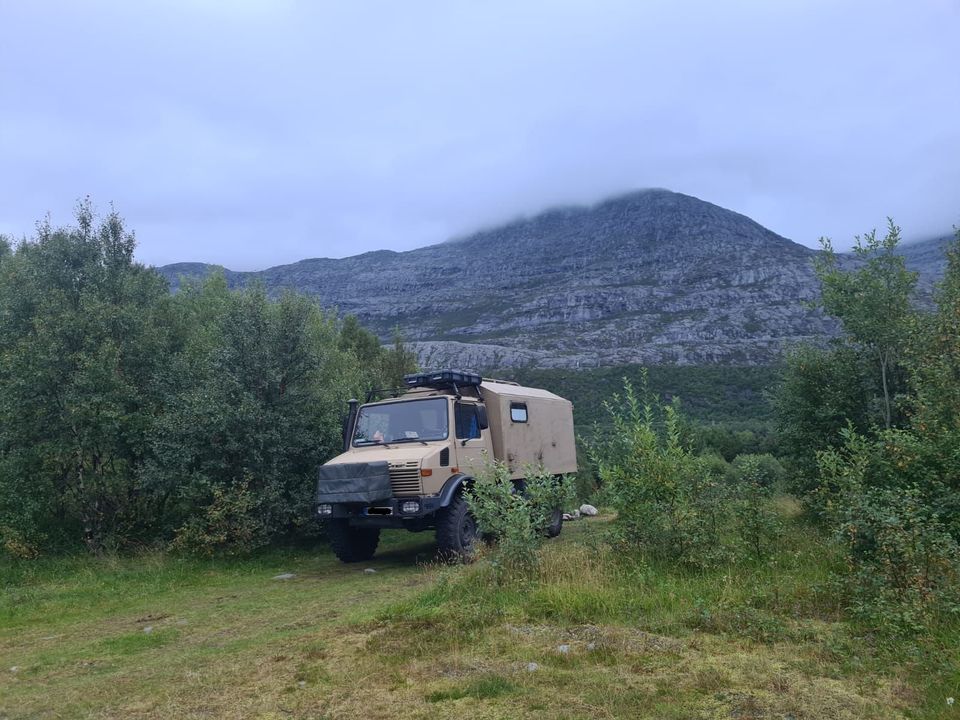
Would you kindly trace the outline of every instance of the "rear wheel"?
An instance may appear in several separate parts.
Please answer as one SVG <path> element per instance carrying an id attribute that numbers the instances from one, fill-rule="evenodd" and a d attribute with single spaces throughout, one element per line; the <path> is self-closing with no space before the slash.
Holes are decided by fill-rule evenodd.
<path id="1" fill-rule="evenodd" d="M 547 537 L 551 538 L 559 536 L 561 534 L 563 523 L 563 513 L 562 508 L 557 507 L 553 512 L 546 530 Z"/>
<path id="2" fill-rule="evenodd" d="M 440 554 L 443 558 L 469 560 L 474 556 L 480 537 L 479 529 L 462 493 L 457 493 L 450 505 L 442 510 L 438 515 L 436 529 L 436 536 Z"/>
<path id="3" fill-rule="evenodd" d="M 379 528 L 351 527 L 345 519 L 334 519 L 327 522 L 327 532 L 333 552 L 343 563 L 361 562 L 372 558 L 378 545 L 380 532 Z"/>

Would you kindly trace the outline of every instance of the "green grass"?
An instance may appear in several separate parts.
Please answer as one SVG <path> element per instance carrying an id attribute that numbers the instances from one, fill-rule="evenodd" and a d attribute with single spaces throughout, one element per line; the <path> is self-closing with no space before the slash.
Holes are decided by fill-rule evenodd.
<path id="1" fill-rule="evenodd" d="M 536 577 L 500 586 L 484 561 L 463 568 L 417 563 L 431 560 L 434 547 L 428 536 L 388 533 L 378 558 L 361 566 L 339 565 L 326 549 L 271 551 L 246 559 L 208 561 L 155 554 L 124 558 L 79 557 L 0 565 L 0 718 L 202 718 L 217 717 L 292 718 L 491 717 L 821 718 L 955 717 L 945 698 L 960 696 L 956 628 L 946 622 L 928 638 L 890 644 L 848 621 L 828 579 L 836 561 L 824 540 L 798 517 L 795 502 L 781 501 L 788 527 L 771 562 L 733 565 L 702 574 L 613 555 L 602 541 L 609 520 L 601 518 L 569 524 L 560 540 L 547 543 Z M 273 580 L 282 571 L 297 574 L 293 580 Z"/>
<path id="2" fill-rule="evenodd" d="M 457 700 L 469 697 L 479 700 L 490 699 L 518 691 L 518 686 L 503 676 L 488 676 L 472 680 L 464 685 L 444 690 L 440 690 L 429 693 L 426 697 L 428 702 L 435 703 L 450 700 Z"/>

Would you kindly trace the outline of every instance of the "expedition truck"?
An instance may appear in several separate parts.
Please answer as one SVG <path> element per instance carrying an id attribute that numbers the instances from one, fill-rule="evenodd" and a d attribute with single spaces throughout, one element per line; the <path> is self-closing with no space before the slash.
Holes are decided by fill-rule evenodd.
<path id="1" fill-rule="evenodd" d="M 443 371 L 405 375 L 405 387 L 392 392 L 393 397 L 373 402 L 374 390 L 363 405 L 352 399 L 344 426 L 344 452 L 323 465 L 318 473 L 317 516 L 325 521 L 332 548 L 342 562 L 358 562 L 374 556 L 381 528 L 405 528 L 415 532 L 434 529 L 441 555 L 468 557 L 480 532 L 462 494 L 484 463 L 495 459 L 506 464 L 519 493 L 523 490 L 525 467 L 540 466 L 556 476 L 577 471 L 572 403 L 552 393 L 458 371 Z M 559 535 L 562 525 L 562 508 L 556 508 L 547 534 Z"/>

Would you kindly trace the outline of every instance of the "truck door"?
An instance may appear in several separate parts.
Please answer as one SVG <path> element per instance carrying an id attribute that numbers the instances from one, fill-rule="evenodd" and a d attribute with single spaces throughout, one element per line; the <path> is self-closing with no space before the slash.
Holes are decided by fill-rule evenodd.
<path id="1" fill-rule="evenodd" d="M 485 460 L 492 461 L 493 457 L 488 440 L 489 430 L 481 430 L 477 403 L 457 402 L 455 404 L 455 429 L 458 466 L 462 472 L 473 475 L 482 468 Z M 488 450 L 486 459 L 484 455 L 484 450 Z"/>

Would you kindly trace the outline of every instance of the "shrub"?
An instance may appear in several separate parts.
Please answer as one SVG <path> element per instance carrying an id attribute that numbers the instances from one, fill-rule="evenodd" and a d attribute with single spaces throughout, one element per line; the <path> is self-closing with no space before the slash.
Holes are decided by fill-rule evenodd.
<path id="1" fill-rule="evenodd" d="M 474 483 L 465 496 L 469 507 L 483 533 L 497 542 L 492 559 L 500 578 L 528 575 L 537 566 L 537 551 L 545 538 L 555 510 L 562 507 L 572 496 L 572 482 L 568 476 L 556 477 L 540 467 L 527 467 L 525 482 L 518 484 L 511 480 L 509 468 L 503 462 L 495 461 L 486 463 L 481 471 L 476 474 Z"/>
<path id="2" fill-rule="evenodd" d="M 711 452 L 699 456 L 703 473 L 719 482 L 728 479 L 732 472 L 732 467 L 721 455 Z"/>
<path id="3" fill-rule="evenodd" d="M 772 488 L 780 484 L 785 479 L 785 470 L 778 460 L 771 454 L 747 454 L 737 456 L 732 463 L 732 476 L 735 482 L 750 485 L 756 485 L 763 488 Z"/>
<path id="4" fill-rule="evenodd" d="M 614 539 L 618 543 L 641 548 L 653 556 L 662 557 L 693 567 L 708 567 L 725 558 L 729 549 L 724 541 L 724 527 L 728 523 L 731 507 L 726 484 L 709 471 L 709 462 L 691 453 L 681 440 L 682 420 L 676 403 L 664 406 L 654 397 L 648 397 L 641 403 L 630 383 L 626 381 L 624 397 L 615 396 L 608 408 L 612 419 L 612 434 L 598 440 L 592 449 L 607 496 L 618 512 Z"/>
<path id="5" fill-rule="evenodd" d="M 227 487 L 215 486 L 212 491 L 212 501 L 206 506 L 201 514 L 191 517 L 185 525 L 178 530 L 172 545 L 174 549 L 189 553 L 210 556 L 219 553 L 230 555 L 241 554 L 265 545 L 269 538 L 266 527 L 258 515 L 257 499 L 250 489 L 249 479 Z"/>
<path id="6" fill-rule="evenodd" d="M 782 531 L 783 524 L 779 515 L 771 504 L 774 484 L 782 478 L 783 471 L 776 459 L 769 455 L 744 455 L 737 458 L 732 469 L 735 484 L 733 491 L 736 497 L 736 526 L 742 543 L 748 555 L 758 562 L 769 555 L 775 541 Z"/>
<path id="7" fill-rule="evenodd" d="M 22 536 L 18 530 L 9 526 L 0 526 L 0 551 L 16 559 L 34 559 L 39 556 L 39 551 L 36 546 Z"/>
<path id="8" fill-rule="evenodd" d="M 960 578 L 960 547 L 950 531 L 950 514 L 942 512 L 947 494 L 937 479 L 936 463 L 930 461 L 924 442 L 908 432 L 894 430 L 881 433 L 876 439 L 865 438 L 848 429 L 844 434 L 845 444 L 840 448 L 819 453 L 822 492 L 827 495 L 823 502 L 845 556 L 845 569 L 839 579 L 854 614 L 879 630 L 896 634 L 919 632 L 939 613 L 960 611 L 960 596 L 957 589 Z"/>

